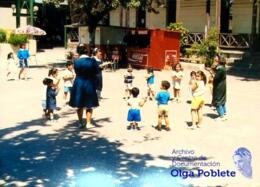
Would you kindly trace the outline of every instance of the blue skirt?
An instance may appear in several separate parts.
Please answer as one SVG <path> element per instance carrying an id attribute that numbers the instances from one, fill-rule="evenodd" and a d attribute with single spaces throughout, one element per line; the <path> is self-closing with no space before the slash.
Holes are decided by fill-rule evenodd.
<path id="1" fill-rule="evenodd" d="M 98 99 L 96 91 L 95 80 L 91 79 L 88 79 L 80 77 L 76 77 L 73 86 L 71 90 L 71 95 L 69 105 L 73 107 L 82 108 L 91 108 L 99 106 Z"/>

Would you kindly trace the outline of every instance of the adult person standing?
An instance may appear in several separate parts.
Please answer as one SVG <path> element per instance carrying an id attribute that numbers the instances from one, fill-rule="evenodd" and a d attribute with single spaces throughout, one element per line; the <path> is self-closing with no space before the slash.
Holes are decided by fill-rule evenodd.
<path id="1" fill-rule="evenodd" d="M 103 86 L 103 79 L 102 72 L 106 64 L 102 62 L 102 51 L 100 49 L 96 48 L 93 51 L 93 57 L 96 61 L 99 67 L 99 71 L 96 78 L 96 89 L 98 90 L 96 90 L 98 97 L 98 99 L 102 99 L 101 94 Z"/>
<path id="2" fill-rule="evenodd" d="M 24 74 L 24 78 L 27 79 L 27 73 L 28 63 L 28 59 L 30 56 L 28 49 L 26 49 L 26 45 L 25 44 L 21 44 L 20 47 L 20 49 L 18 51 L 17 56 L 19 60 L 19 64 L 20 70 L 18 77 L 19 81 L 21 79 L 21 75 Z"/>
<path id="3" fill-rule="evenodd" d="M 82 128 L 91 124 L 91 120 L 93 112 L 93 108 L 99 106 L 98 97 L 97 98 L 96 87 L 96 77 L 99 72 L 99 68 L 97 63 L 96 60 L 88 56 L 88 52 L 86 48 L 83 44 L 80 44 L 77 48 L 77 52 L 79 53 L 80 57 L 76 60 L 74 64 L 74 68 L 76 75 L 76 77 L 71 91 L 71 95 L 69 105 L 73 107 L 77 108 L 77 112 L 79 123 L 79 127 Z M 86 110 L 86 125 L 83 121 L 83 114 L 85 108 Z"/>
<path id="4" fill-rule="evenodd" d="M 219 116 L 220 117 L 216 119 L 222 121 L 223 121 L 227 119 L 226 116 L 227 113 L 226 108 L 226 69 L 225 67 L 226 61 L 225 57 L 221 56 L 218 56 L 216 60 L 217 64 L 215 68 L 215 73 L 213 81 L 213 97 L 212 102 L 213 106 L 215 106 Z"/>

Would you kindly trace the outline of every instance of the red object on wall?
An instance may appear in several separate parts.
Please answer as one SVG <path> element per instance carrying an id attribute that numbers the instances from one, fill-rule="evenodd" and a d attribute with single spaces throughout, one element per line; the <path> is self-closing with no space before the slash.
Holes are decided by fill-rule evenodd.
<path id="1" fill-rule="evenodd" d="M 127 58 L 129 63 L 136 67 L 143 68 L 152 67 L 155 69 L 159 70 L 163 69 L 166 65 L 172 65 L 178 63 L 180 58 L 180 33 L 172 31 L 155 29 L 153 30 L 132 30 L 128 35 L 128 41 L 133 44 L 128 45 L 127 50 Z M 145 47 L 145 41 L 148 44 Z M 139 46 L 138 44 L 139 41 Z"/>

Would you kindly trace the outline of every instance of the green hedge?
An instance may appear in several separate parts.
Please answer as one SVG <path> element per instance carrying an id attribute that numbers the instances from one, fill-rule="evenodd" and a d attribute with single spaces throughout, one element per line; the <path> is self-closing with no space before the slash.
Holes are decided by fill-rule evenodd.
<path id="1" fill-rule="evenodd" d="M 0 29 L 0 43 L 2 43 L 6 42 L 6 31 L 2 29 Z"/>
<path id="2" fill-rule="evenodd" d="M 27 43 L 28 38 L 27 37 L 26 35 L 12 34 L 11 34 L 8 40 L 8 44 L 9 43 L 16 46 L 19 45 L 26 43 Z"/>

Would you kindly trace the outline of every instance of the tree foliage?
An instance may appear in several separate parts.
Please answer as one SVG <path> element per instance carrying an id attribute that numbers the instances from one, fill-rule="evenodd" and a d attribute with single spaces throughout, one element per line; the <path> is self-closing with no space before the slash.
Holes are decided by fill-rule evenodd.
<path id="1" fill-rule="evenodd" d="M 67 0 L 70 8 L 70 12 L 71 22 L 75 24 L 83 24 L 88 25 L 88 27 L 90 35 L 90 40 L 94 45 L 94 41 L 94 36 L 95 30 L 99 22 L 111 11 L 121 6 L 125 8 L 135 8 L 142 7 L 146 8 L 149 12 L 158 13 L 157 7 L 164 5 L 165 5 L 165 0 Z M 44 0 L 45 3 L 52 3 L 58 6 L 62 3 L 64 3 L 64 0 Z"/>

